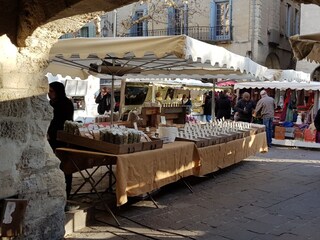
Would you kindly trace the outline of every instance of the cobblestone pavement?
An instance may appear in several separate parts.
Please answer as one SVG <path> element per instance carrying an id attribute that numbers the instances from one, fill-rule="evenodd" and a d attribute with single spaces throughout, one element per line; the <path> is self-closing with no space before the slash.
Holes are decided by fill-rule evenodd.
<path id="1" fill-rule="evenodd" d="M 96 215 L 95 223 L 84 229 L 67 237 L 67 239 L 109 239 L 113 240 L 122 239 L 140 240 L 145 239 L 202 239 L 225 240 L 320 240 L 320 161 L 319 152 L 305 149 L 292 149 L 277 147 L 272 147 L 268 153 L 253 156 L 234 166 L 216 173 L 208 177 L 187 179 L 192 186 L 193 194 L 189 191 L 181 181 L 165 187 L 153 195 L 160 207 L 156 208 L 149 200 L 137 201 L 120 208 L 114 209 L 121 224 L 119 229 L 107 212 L 100 211 Z"/>

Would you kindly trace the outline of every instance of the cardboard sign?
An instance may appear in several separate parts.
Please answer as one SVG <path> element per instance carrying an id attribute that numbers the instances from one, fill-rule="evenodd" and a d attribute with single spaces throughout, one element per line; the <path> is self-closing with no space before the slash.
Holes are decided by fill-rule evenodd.
<path id="1" fill-rule="evenodd" d="M 166 120 L 165 116 L 161 116 L 160 119 L 161 124 L 166 124 Z"/>

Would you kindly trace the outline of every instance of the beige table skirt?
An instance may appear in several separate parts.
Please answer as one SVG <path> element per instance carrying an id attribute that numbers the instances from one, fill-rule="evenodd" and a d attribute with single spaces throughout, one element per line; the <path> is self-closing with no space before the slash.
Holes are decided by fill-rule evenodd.
<path id="1" fill-rule="evenodd" d="M 222 144 L 209 146 L 208 147 L 200 148 L 198 150 L 200 157 L 200 166 L 197 170 L 197 174 L 199 176 L 214 172 L 218 170 L 232 165 L 239 162 L 248 157 L 260 152 L 267 152 L 268 150 L 267 142 L 266 137 L 266 133 L 262 132 L 255 135 L 249 136 L 245 138 L 239 139 Z"/>
<path id="2" fill-rule="evenodd" d="M 176 182 L 181 178 L 196 174 L 194 170 L 199 169 L 199 156 L 198 151 L 194 143 L 190 142 L 175 142 L 168 144 L 164 144 L 162 149 L 159 149 L 147 151 L 120 155 L 117 156 L 116 180 L 116 187 L 117 205 L 119 206 L 126 203 L 128 196 L 135 196 L 146 193 L 170 183 Z"/>
<path id="3" fill-rule="evenodd" d="M 197 148 L 193 142 L 186 142 L 180 141 L 168 144 L 164 144 L 162 149 L 158 149 L 147 151 L 118 155 L 87 151 L 72 149 L 60 149 L 58 154 L 65 165 L 65 171 L 69 173 L 77 171 L 72 165 L 70 169 L 71 158 L 77 161 L 78 167 L 82 169 L 90 168 L 99 164 L 116 164 L 116 197 L 118 206 L 126 204 L 128 196 L 135 196 L 146 193 L 163 186 L 177 181 L 182 178 L 193 175 L 199 176 L 211 173 L 234 164 L 258 152 L 263 152 L 268 150 L 265 132 L 226 143 L 202 148 Z"/>

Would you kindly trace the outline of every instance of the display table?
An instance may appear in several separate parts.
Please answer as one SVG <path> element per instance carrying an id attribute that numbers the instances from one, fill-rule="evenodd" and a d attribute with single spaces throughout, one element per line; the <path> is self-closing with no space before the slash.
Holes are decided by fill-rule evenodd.
<path id="1" fill-rule="evenodd" d="M 268 148 L 266 138 L 266 133 L 262 132 L 255 135 L 248 136 L 248 137 L 235 140 L 226 143 L 200 148 L 198 150 L 200 157 L 200 166 L 197 173 L 199 176 L 214 172 L 218 170 L 232 165 L 241 161 L 242 160 L 259 152 L 267 152 Z"/>
<path id="2" fill-rule="evenodd" d="M 265 131 L 250 136 L 225 143 L 201 148 L 197 148 L 193 142 L 189 142 L 179 141 L 163 145 L 163 148 L 152 150 L 118 155 L 89 151 L 66 148 L 57 148 L 56 153 L 61 162 L 61 169 L 66 173 L 72 173 L 80 170 L 84 170 L 98 166 L 112 165 L 116 165 L 116 198 L 118 206 L 125 204 L 128 200 L 128 196 L 136 196 L 150 192 L 163 186 L 177 181 L 182 178 L 193 175 L 199 176 L 211 173 L 234 164 L 258 152 L 264 152 L 268 150 Z"/>
<path id="3" fill-rule="evenodd" d="M 104 153 L 66 148 L 57 148 L 56 153 L 61 162 L 61 169 L 66 173 L 71 173 L 86 169 L 109 164 L 116 164 L 116 197 L 118 206 L 125 204 L 128 196 L 135 196 L 150 192 L 167 184 L 175 182 L 182 178 L 195 174 L 195 169 L 198 169 L 200 160 L 197 148 L 193 142 L 175 142 L 166 144 L 160 149 L 151 150 L 127 154 L 116 155 Z"/>

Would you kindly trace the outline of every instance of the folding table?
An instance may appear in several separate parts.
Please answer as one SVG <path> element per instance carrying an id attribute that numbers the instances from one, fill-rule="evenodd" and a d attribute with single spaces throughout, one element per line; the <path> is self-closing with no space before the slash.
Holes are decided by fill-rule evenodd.
<path id="1" fill-rule="evenodd" d="M 72 196 L 80 191 L 80 190 L 87 182 L 91 185 L 92 191 L 94 191 L 102 202 L 107 210 L 112 216 L 118 225 L 120 225 L 118 221 L 113 213 L 98 191 L 96 187 L 99 182 L 106 176 L 109 175 L 109 185 L 108 190 L 112 189 L 112 186 L 116 183 L 112 181 L 112 177 L 115 177 L 112 169 L 112 165 L 116 165 L 117 161 L 117 157 L 104 153 L 84 150 L 80 150 L 71 148 L 57 148 L 55 154 L 60 159 L 61 163 L 60 167 L 63 172 L 67 174 L 71 174 L 77 172 L 79 172 L 82 177 L 84 181 L 72 195 Z M 101 166 L 106 166 L 108 170 L 100 179 L 97 183 L 93 178 L 93 176 Z M 88 169 L 92 169 L 90 168 L 94 168 L 93 172 L 89 173 Z"/>

